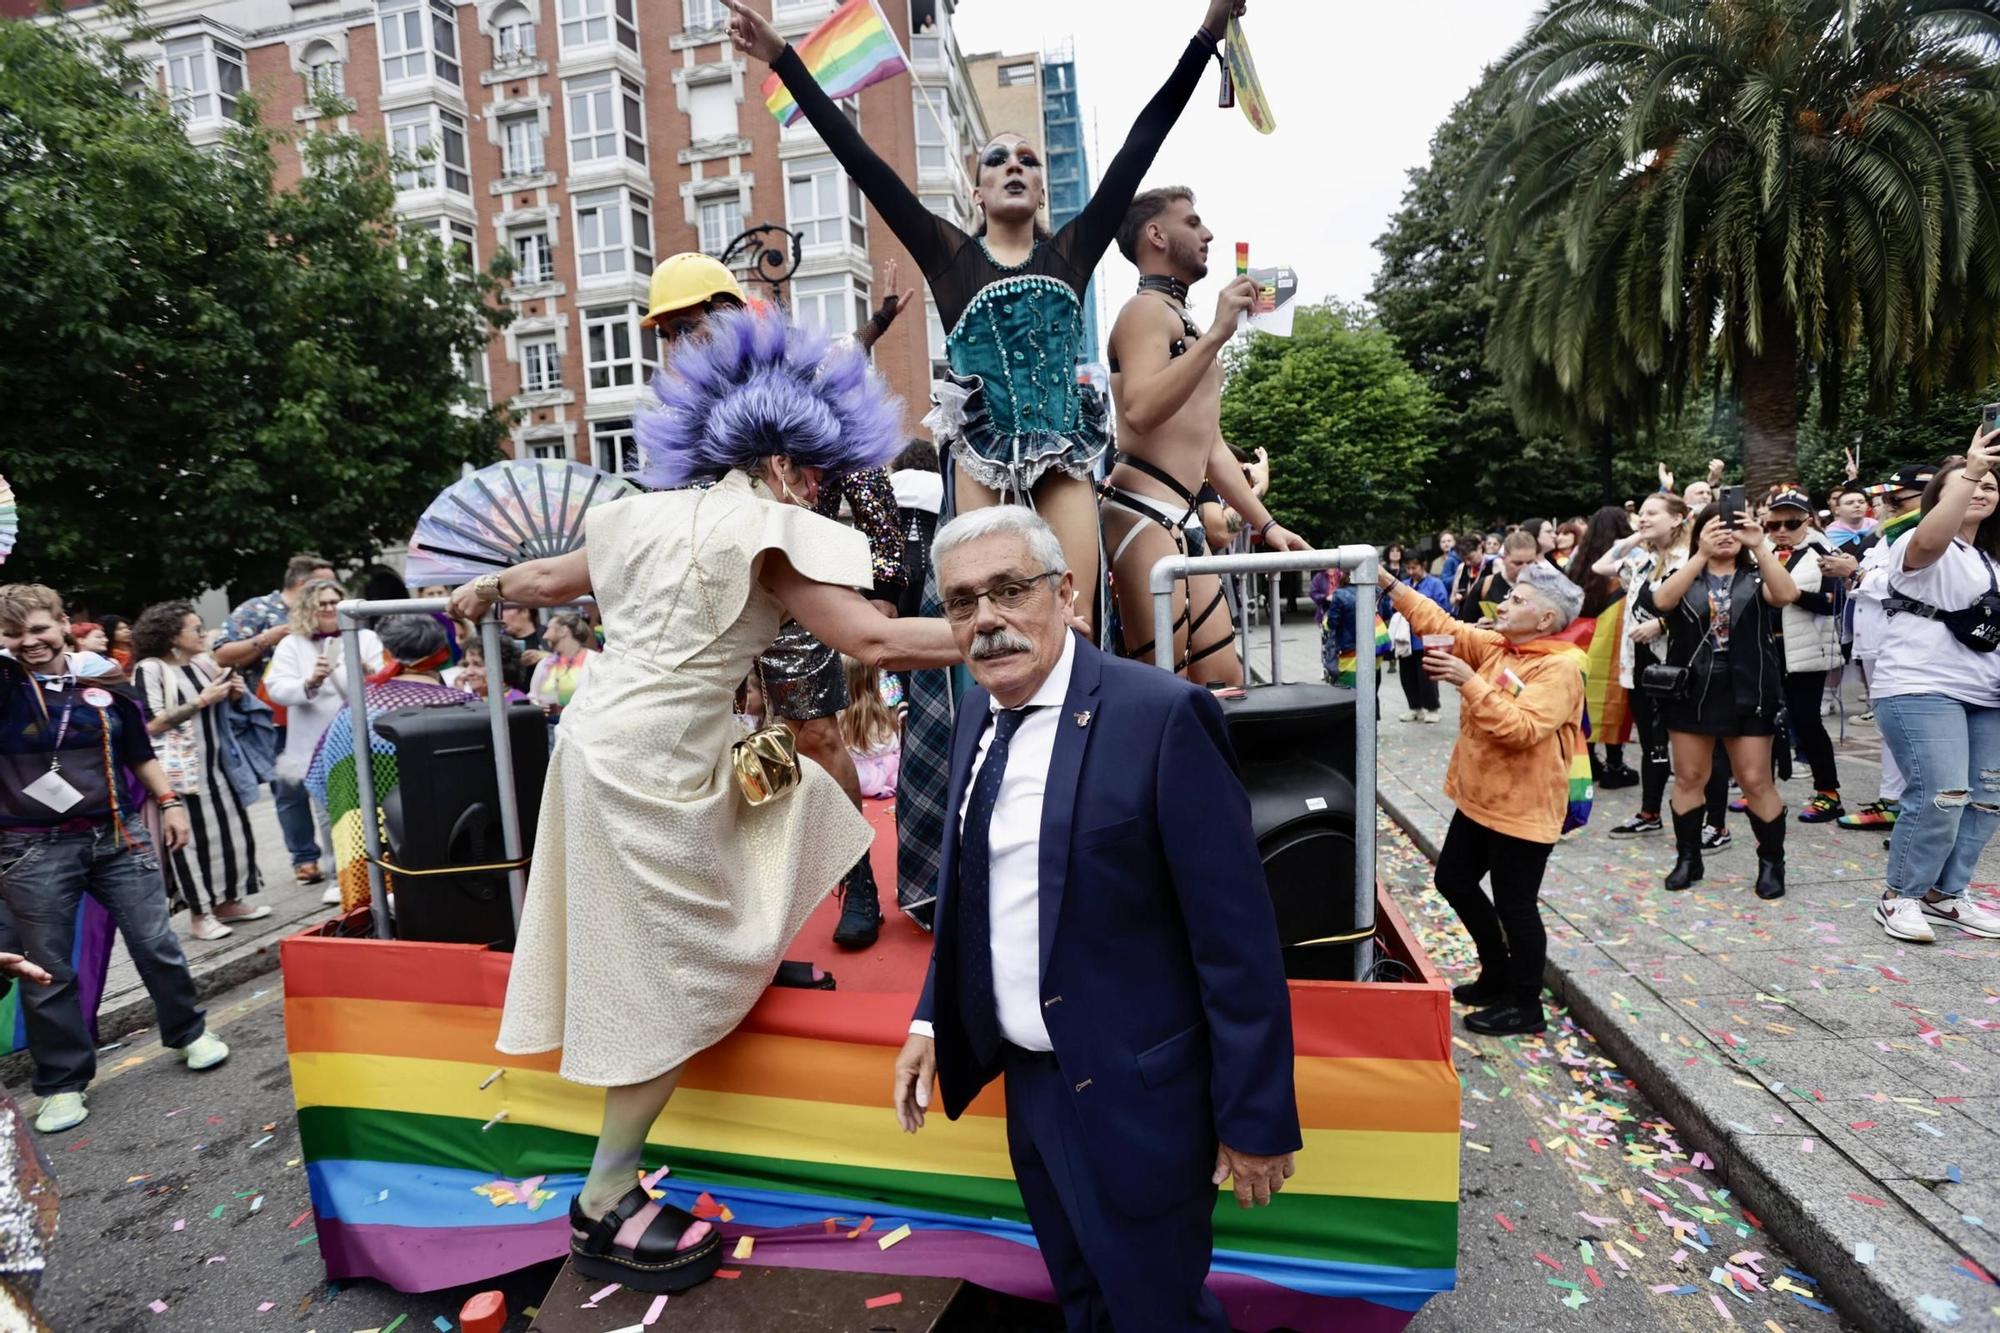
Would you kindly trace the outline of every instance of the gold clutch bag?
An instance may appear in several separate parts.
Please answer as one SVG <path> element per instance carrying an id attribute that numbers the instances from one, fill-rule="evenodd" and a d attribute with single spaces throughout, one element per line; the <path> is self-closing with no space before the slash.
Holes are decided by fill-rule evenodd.
<path id="1" fill-rule="evenodd" d="M 782 725 L 763 727 L 733 744 L 732 757 L 738 784 L 746 801 L 754 807 L 782 798 L 799 785 L 801 775 L 794 737 L 789 729 Z"/>

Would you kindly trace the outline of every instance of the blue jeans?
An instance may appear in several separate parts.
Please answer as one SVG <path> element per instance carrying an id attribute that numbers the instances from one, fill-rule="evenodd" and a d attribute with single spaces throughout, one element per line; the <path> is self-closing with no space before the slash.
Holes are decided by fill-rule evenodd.
<path id="1" fill-rule="evenodd" d="M 29 835 L 0 831 L 0 894 L 15 917 L 25 956 L 48 970 L 56 980 L 48 987 L 20 981 L 22 1010 L 34 1068 L 33 1087 L 38 1095 L 83 1091 L 96 1074 L 96 1055 L 81 1006 L 76 974 L 70 963 L 78 906 L 87 891 L 110 912 L 155 1006 L 162 1043 L 170 1048 L 186 1047 L 205 1032 L 205 1018 L 183 951 L 172 929 L 160 863 L 145 829 L 128 825 L 129 848 L 108 822 L 83 832 Z"/>
<path id="2" fill-rule="evenodd" d="M 2000 827 L 2000 708 L 1982 708 L 1939 694 L 1894 695 L 1874 701 L 1881 734 L 1905 780 L 1900 815 L 1892 833 L 1887 872 L 1887 887 L 1903 897 L 1920 898 L 1933 888 L 1946 897 L 1961 897 L 1967 890 L 1982 851 Z"/>
<path id="3" fill-rule="evenodd" d="M 319 862 L 324 859 L 319 842 L 318 828 L 309 792 L 303 783 L 274 778 L 270 784 L 275 799 L 276 813 L 285 843 L 295 867 Z"/>

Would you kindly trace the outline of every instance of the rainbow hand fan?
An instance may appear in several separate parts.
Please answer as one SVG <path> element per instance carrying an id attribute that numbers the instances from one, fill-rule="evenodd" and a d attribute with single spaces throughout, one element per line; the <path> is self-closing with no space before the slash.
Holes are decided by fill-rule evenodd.
<path id="1" fill-rule="evenodd" d="M 4 477 L 0 477 L 0 564 L 4 562 L 15 546 L 18 529 L 18 517 L 15 497 L 10 485 Z"/>
<path id="2" fill-rule="evenodd" d="M 412 588 L 434 585 L 454 586 L 526 561 L 564 554 L 582 546 L 585 512 L 594 507 L 638 492 L 630 483 L 584 464 L 570 461 L 515 459 L 492 465 L 461 479 L 441 493 L 424 512 L 409 543 L 405 582 Z"/>

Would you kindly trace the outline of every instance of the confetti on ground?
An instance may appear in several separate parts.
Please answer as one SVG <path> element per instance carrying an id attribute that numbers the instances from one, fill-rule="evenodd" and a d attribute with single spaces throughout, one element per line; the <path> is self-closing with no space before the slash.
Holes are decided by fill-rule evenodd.
<path id="1" fill-rule="evenodd" d="M 275 1307 L 276 1302 L 266 1301 L 260 1303 L 257 1307 L 257 1313 L 266 1313 Z"/>
<path id="2" fill-rule="evenodd" d="M 407 1318 L 407 1314 L 398 1314 L 395 1319 L 381 1329 L 381 1333 L 394 1333 L 400 1326 L 406 1322 Z"/>
<path id="3" fill-rule="evenodd" d="M 313 1216 L 313 1210 L 308 1208 L 295 1218 L 288 1226 L 287 1230 L 294 1230 L 307 1221 Z"/>
<path id="4" fill-rule="evenodd" d="M 641 1321 L 641 1327 L 648 1327 L 654 1324 L 662 1315 L 668 1302 L 668 1295 L 660 1294 L 652 1301 L 646 1314 Z"/>
<path id="5" fill-rule="evenodd" d="M 740 1237 L 734 1249 L 732 1257 L 739 1261 L 749 1260 L 752 1256 L 754 1245 L 754 1237 L 747 1235 Z"/>
<path id="6" fill-rule="evenodd" d="M 1877 1246 L 1870 1242 L 1858 1242 L 1855 1247 L 1854 1257 L 1857 1262 L 1863 1265 L 1872 1264 L 1877 1254 Z"/>
<path id="7" fill-rule="evenodd" d="M 886 1251 L 911 1235 L 911 1229 L 908 1224 L 904 1224 L 885 1235 L 877 1242 L 880 1249 Z"/>
<path id="8" fill-rule="evenodd" d="M 602 1288 L 589 1297 L 589 1303 L 595 1304 L 604 1300 L 619 1290 L 621 1284 L 613 1283 Z"/>
<path id="9" fill-rule="evenodd" d="M 741 1275 L 739 1270 L 725 1269 L 717 1269 L 714 1275 L 715 1277 L 726 1280 L 735 1280 L 739 1279 Z"/>
<path id="10" fill-rule="evenodd" d="M 157 1299 L 150 1302 L 148 1307 L 155 1315 L 167 1313 L 169 1307 L 166 1302 Z"/>
<path id="11" fill-rule="evenodd" d="M 182 1218 L 175 1221 L 172 1228 L 173 1232 L 179 1232 L 184 1230 L 186 1226 L 186 1220 Z"/>
<path id="12" fill-rule="evenodd" d="M 852 1240 L 871 1230 L 874 1225 L 874 1217 L 865 1215 L 860 1224 L 847 1233 L 847 1238 Z"/>
<path id="13" fill-rule="evenodd" d="M 865 1308 L 872 1310 L 900 1304 L 903 1299 L 901 1292 L 897 1291 L 871 1298 L 865 1301 Z"/>
<path id="14" fill-rule="evenodd" d="M 435 1316 L 432 1323 L 439 1333 L 452 1333 L 454 1326 L 451 1320 L 444 1316 Z"/>

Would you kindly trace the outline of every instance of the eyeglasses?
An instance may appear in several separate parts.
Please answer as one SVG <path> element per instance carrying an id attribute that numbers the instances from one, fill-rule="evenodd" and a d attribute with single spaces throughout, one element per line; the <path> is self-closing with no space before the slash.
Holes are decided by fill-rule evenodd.
<path id="1" fill-rule="evenodd" d="M 1762 525 L 1765 531 L 1769 532 L 1774 531 L 1795 532 L 1807 526 L 1807 520 L 1803 519 L 1783 520 L 1772 520 L 1766 519 Z"/>
<path id="2" fill-rule="evenodd" d="M 341 603 L 341 598 L 335 598 L 330 600 L 321 600 L 315 604 L 320 610 L 337 609 Z"/>
<path id="3" fill-rule="evenodd" d="M 980 592 L 952 596 L 944 600 L 944 610 L 948 620 L 958 625 L 968 622 L 976 615 L 981 599 L 990 600 L 996 609 L 1003 611 L 1016 610 L 1026 604 L 1043 581 L 1062 577 L 1060 572 L 1046 571 L 1026 579 L 1006 581 Z"/>

